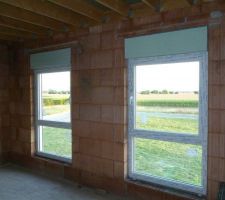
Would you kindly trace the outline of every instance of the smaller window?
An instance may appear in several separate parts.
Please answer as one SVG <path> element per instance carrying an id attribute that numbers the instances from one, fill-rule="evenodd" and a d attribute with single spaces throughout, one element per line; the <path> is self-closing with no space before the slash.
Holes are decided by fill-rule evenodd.
<path id="1" fill-rule="evenodd" d="M 70 71 L 37 71 L 36 74 L 37 91 L 36 92 L 36 124 L 37 154 L 41 156 L 64 161 L 70 161 L 72 156 L 72 146 L 71 123 L 71 108 L 70 104 L 71 100 L 70 83 Z"/>

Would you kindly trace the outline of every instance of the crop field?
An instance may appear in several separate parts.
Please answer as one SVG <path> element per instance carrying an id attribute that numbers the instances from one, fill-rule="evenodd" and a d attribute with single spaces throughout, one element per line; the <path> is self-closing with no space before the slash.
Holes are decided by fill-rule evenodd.
<path id="1" fill-rule="evenodd" d="M 149 94 L 147 95 L 137 94 L 137 99 L 146 100 L 144 99 L 149 100 L 147 99 L 156 100 L 161 100 L 159 99 L 168 100 L 198 100 L 198 94 L 190 93 L 181 93 L 177 94 Z"/>
<path id="2" fill-rule="evenodd" d="M 194 108 L 198 106 L 198 95 L 196 94 L 190 93 L 185 93 L 183 94 L 156 94 L 142 95 L 138 94 L 137 97 L 137 106 L 146 106 L 157 107 L 155 106 L 164 107 L 181 107 L 188 108 L 186 107 L 193 108 Z"/>
<path id="3" fill-rule="evenodd" d="M 43 97 L 43 102 L 44 106 L 43 107 L 44 111 L 44 115 L 51 115 L 60 113 L 67 112 L 70 110 L 70 106 L 69 101 L 70 95 L 68 94 L 45 94 L 44 92 Z"/>

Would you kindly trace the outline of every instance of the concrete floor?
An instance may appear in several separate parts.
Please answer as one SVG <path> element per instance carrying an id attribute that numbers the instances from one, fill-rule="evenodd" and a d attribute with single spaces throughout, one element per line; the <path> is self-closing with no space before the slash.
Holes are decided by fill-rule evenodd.
<path id="1" fill-rule="evenodd" d="M 101 192 L 88 188 L 84 187 L 80 188 L 75 184 L 65 180 L 54 179 L 52 178 L 37 174 L 19 167 L 11 165 L 5 165 L 0 167 L 0 200 L 61 200 L 128 200 L 128 198 L 124 198 L 112 195 L 107 193 Z"/>

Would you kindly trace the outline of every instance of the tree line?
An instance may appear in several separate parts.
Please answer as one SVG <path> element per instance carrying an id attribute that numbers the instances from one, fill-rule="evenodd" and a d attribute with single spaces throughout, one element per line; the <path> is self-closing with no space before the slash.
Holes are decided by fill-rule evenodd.
<path id="1" fill-rule="evenodd" d="M 141 91 L 140 94 L 145 94 L 143 95 L 147 94 L 145 95 L 150 94 L 179 94 L 179 92 L 177 91 L 169 91 L 165 89 L 165 90 L 160 91 L 158 90 L 151 90 L 153 91 L 147 90 Z M 198 94 L 198 91 L 193 91 L 194 94 Z"/>

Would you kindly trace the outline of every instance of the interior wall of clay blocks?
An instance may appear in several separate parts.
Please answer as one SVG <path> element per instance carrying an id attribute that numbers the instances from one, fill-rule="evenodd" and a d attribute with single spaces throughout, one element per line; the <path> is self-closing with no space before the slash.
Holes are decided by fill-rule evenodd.
<path id="1" fill-rule="evenodd" d="M 216 199 L 219 183 L 225 180 L 225 63 L 225 22 L 224 18 L 210 21 L 207 16 L 215 7 L 205 7 L 200 10 L 195 8 L 169 12 L 150 17 L 135 19 L 131 22 L 122 22 L 114 24 L 98 26 L 76 34 L 59 35 L 50 42 L 57 44 L 61 42 L 78 41 L 82 47 L 82 52 L 78 51 L 76 47 L 72 47 L 72 64 L 71 75 L 72 97 L 72 130 L 73 152 L 72 164 L 64 164 L 35 156 L 34 117 L 34 93 L 35 87 L 33 73 L 30 69 L 29 60 L 29 48 L 45 46 L 43 42 L 39 42 L 13 47 L 10 53 L 12 60 L 9 65 L 8 54 L 0 56 L 0 103 L 0 143 L 4 138 L 4 155 L 7 160 L 42 172 L 49 173 L 69 179 L 85 185 L 103 189 L 113 192 L 135 196 L 139 199 L 147 199 L 151 198 L 155 200 L 188 199 L 183 197 L 178 197 L 126 181 L 127 169 L 127 62 L 124 57 L 124 37 L 121 32 L 127 31 L 131 34 L 137 35 L 137 31 L 144 27 L 157 32 L 191 27 L 204 24 L 208 26 L 208 67 L 209 73 L 208 94 L 209 98 L 208 157 L 208 190 L 207 199 L 212 200 Z M 189 16 L 190 21 L 179 23 L 184 16 Z M 4 48 L 8 51 L 5 46 L 0 46 L 0 48 Z M 222 8 L 219 4 L 216 8 Z M 0 147 L 0 156 L 2 151 Z"/>
<path id="2" fill-rule="evenodd" d="M 11 66 L 11 62 L 10 60 L 12 57 L 10 52 L 10 48 L 5 44 L 0 44 L 0 52 L 1 50 L 0 59 L 0 106 L 0 164 L 3 160 L 3 155 L 6 150 L 6 149 L 3 142 L 5 138 L 9 132 L 9 120 L 10 118 L 8 110 L 9 108 L 9 90 L 8 86 L 9 82 L 9 74 Z"/>

